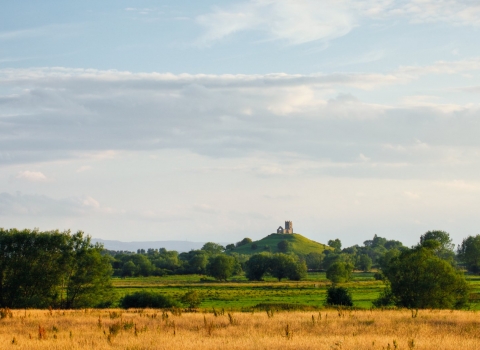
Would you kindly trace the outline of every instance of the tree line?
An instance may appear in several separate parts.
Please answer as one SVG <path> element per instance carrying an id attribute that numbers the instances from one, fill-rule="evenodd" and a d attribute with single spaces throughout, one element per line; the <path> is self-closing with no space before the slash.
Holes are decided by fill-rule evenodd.
<path id="1" fill-rule="evenodd" d="M 44 308 L 48 307 L 63 308 L 75 308 L 95 306 L 108 306 L 111 299 L 111 279 L 112 269 L 109 257 L 103 254 L 103 247 L 99 245 L 93 245 L 89 237 L 80 231 L 73 234 L 69 231 L 52 231 L 42 232 L 35 230 L 0 229 L 0 306 L 12 308 Z"/>

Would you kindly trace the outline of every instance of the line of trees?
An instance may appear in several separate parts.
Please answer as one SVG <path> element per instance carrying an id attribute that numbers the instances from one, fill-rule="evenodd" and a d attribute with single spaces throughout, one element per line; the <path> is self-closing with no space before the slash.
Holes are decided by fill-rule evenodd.
<path id="1" fill-rule="evenodd" d="M 109 256 L 102 255 L 103 247 L 99 245 L 92 245 L 89 237 L 80 231 L 74 234 L 69 231 L 52 231 L 42 232 L 35 230 L 0 229 L 0 306 L 12 308 L 42 308 L 46 307 L 69 308 L 108 306 L 111 301 L 111 276 L 112 270 Z"/>

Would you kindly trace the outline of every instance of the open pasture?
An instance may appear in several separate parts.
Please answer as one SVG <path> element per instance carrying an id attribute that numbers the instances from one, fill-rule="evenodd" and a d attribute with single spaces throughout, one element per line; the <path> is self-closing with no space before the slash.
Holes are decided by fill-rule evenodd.
<path id="1" fill-rule="evenodd" d="M 234 311 L 248 311 L 253 307 L 259 304 L 288 304 L 299 309 L 313 309 L 322 308 L 326 297 L 326 291 L 331 282 L 327 280 L 324 273 L 309 273 L 306 280 L 300 281 L 278 281 L 272 278 L 267 278 L 261 282 L 249 282 L 242 276 L 238 276 L 227 282 L 216 282 L 211 279 L 205 281 L 204 276 L 194 275 L 179 275 L 160 277 L 113 279 L 115 291 L 118 298 L 128 293 L 132 293 L 141 290 L 155 291 L 169 296 L 178 301 L 188 290 L 195 290 L 201 293 L 203 301 L 199 308 L 212 310 L 212 308 Z M 379 295 L 384 287 L 383 282 L 374 280 L 373 273 L 356 272 L 352 281 L 341 285 L 349 289 L 352 294 L 355 307 L 368 309 L 372 307 L 372 303 Z M 474 310 L 480 309 L 480 276 L 467 276 L 471 289 L 472 302 L 469 307 Z"/>
<path id="2" fill-rule="evenodd" d="M 442 311 L 420 310 L 415 319 L 409 310 L 382 311 L 359 310 L 345 311 L 330 309 L 305 312 L 255 312 L 214 314 L 210 313 L 175 313 L 152 309 L 134 310 L 91 309 L 74 311 L 52 310 L 14 310 L 11 315 L 0 320 L 0 349 L 126 349 L 130 350 L 151 349 L 291 349 L 447 349 L 478 349 L 480 338 L 480 315 L 474 311 Z"/>

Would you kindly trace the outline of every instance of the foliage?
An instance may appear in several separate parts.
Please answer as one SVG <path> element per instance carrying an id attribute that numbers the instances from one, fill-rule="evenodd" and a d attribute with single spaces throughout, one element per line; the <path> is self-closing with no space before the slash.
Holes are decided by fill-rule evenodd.
<path id="1" fill-rule="evenodd" d="M 251 239 L 247 237 L 245 238 L 240 241 L 236 243 L 236 247 L 240 247 L 247 244 L 252 243 L 252 239 Z"/>
<path id="2" fill-rule="evenodd" d="M 272 255 L 270 259 L 270 272 L 272 276 L 277 278 L 279 281 L 283 278 L 288 278 L 292 280 L 300 280 L 306 275 L 307 269 L 305 262 L 299 261 L 297 257 L 281 253 L 277 253 Z"/>
<path id="3" fill-rule="evenodd" d="M 377 299 L 376 299 L 372 302 L 373 306 L 378 307 L 386 307 L 395 305 L 395 297 L 389 285 L 387 285 L 383 290 Z"/>
<path id="4" fill-rule="evenodd" d="M 230 277 L 232 276 L 235 269 L 236 262 L 234 257 L 230 256 L 222 254 L 223 255 L 218 255 L 210 258 L 206 268 L 208 275 L 213 277 L 218 280 L 226 281 Z"/>
<path id="5" fill-rule="evenodd" d="M 422 308 L 459 308 L 464 306 L 468 299 L 468 286 L 463 275 L 458 271 L 448 262 L 436 256 L 435 251 L 421 246 L 411 250 L 403 251 L 399 257 L 392 259 L 388 265 L 383 271 L 391 286 L 392 292 L 396 299 L 397 306 L 417 309 Z"/>
<path id="6" fill-rule="evenodd" d="M 327 292 L 326 305 L 333 306 L 345 306 L 349 307 L 353 306 L 353 303 L 351 293 L 345 288 L 333 285 L 328 288 Z"/>
<path id="7" fill-rule="evenodd" d="M 211 242 L 206 242 L 201 249 L 202 250 L 206 252 L 210 255 L 220 254 L 224 252 L 226 248 L 219 244 Z"/>
<path id="8" fill-rule="evenodd" d="M 342 244 L 339 238 L 334 240 L 329 240 L 327 244 L 331 247 L 335 249 L 336 251 L 340 251 Z"/>
<path id="9" fill-rule="evenodd" d="M 246 277 L 251 281 L 258 281 L 262 280 L 264 275 L 269 271 L 270 267 L 270 256 L 263 254 L 257 254 L 250 257 L 250 259 L 246 262 L 245 267 Z"/>
<path id="10" fill-rule="evenodd" d="M 324 254 L 315 252 L 310 252 L 312 253 L 307 254 L 305 258 L 305 259 L 308 269 L 314 270 L 318 270 L 322 269 L 322 263 L 325 256 Z"/>
<path id="11" fill-rule="evenodd" d="M 470 236 L 464 239 L 461 244 L 458 248 L 458 256 L 460 260 L 464 263 L 468 271 L 475 273 L 480 273 L 480 234 L 475 236 Z"/>
<path id="12" fill-rule="evenodd" d="M 178 303 L 171 298 L 161 294 L 147 291 L 139 291 L 132 294 L 128 294 L 123 297 L 121 301 L 121 306 L 126 309 L 131 308 L 162 308 L 179 307 Z"/>
<path id="13" fill-rule="evenodd" d="M 448 261 L 453 264 L 455 255 L 454 250 L 455 245 L 453 244 L 451 239 L 449 233 L 439 230 L 433 231 L 428 231 L 420 237 L 420 246 L 428 247 L 432 247 L 436 255 L 440 258 L 444 260 Z"/>
<path id="14" fill-rule="evenodd" d="M 339 283 L 346 282 L 350 280 L 353 269 L 353 265 L 349 263 L 341 262 L 340 261 L 332 264 L 328 269 L 326 274 L 327 278 L 333 282 L 334 283 Z"/>
<path id="15" fill-rule="evenodd" d="M 202 300 L 200 295 L 198 291 L 194 290 L 190 291 L 189 291 L 182 296 L 181 301 L 182 303 L 186 305 L 190 308 L 195 308 L 199 306 L 201 304 Z"/>
<path id="16" fill-rule="evenodd" d="M 79 231 L 73 235 L 68 231 L 61 232 L 57 231 L 41 232 L 37 230 L 26 230 L 20 231 L 15 229 L 7 230 L 0 229 L 0 307 L 23 308 L 31 307 L 42 308 L 53 306 L 65 308 L 90 307 L 105 303 L 109 297 L 111 269 L 110 258 L 102 254 L 103 248 L 98 245 L 92 246 L 89 236 L 85 237 L 83 232 Z"/>
<path id="17" fill-rule="evenodd" d="M 372 259 L 366 254 L 361 254 L 358 260 L 358 267 L 365 272 L 367 272 L 371 270 L 372 264 Z"/>

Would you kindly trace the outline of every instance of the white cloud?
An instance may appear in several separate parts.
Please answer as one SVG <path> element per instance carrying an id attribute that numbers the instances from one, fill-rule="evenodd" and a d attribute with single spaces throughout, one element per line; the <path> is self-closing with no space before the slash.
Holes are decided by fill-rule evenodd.
<path id="1" fill-rule="evenodd" d="M 15 178 L 25 180 L 32 182 L 39 182 L 46 181 L 47 177 L 41 172 L 35 171 L 30 171 L 26 170 L 28 171 L 22 171 L 17 174 Z"/>
<path id="2" fill-rule="evenodd" d="M 240 2 L 230 7 L 216 7 L 209 13 L 197 17 L 197 22 L 207 30 L 199 40 L 200 44 L 207 45 L 233 34 L 243 31 L 259 31 L 264 32 L 267 39 L 284 41 L 290 44 L 301 44 L 317 40 L 328 41 L 346 35 L 363 21 L 370 19 L 381 21 L 403 18 L 415 23 L 434 22 L 445 22 L 457 25 L 480 26 L 480 4 L 470 0 L 329 0 L 320 1 L 310 0 L 296 1 L 292 0 L 252 0 Z"/>
<path id="3" fill-rule="evenodd" d="M 374 103 L 377 94 L 385 89 L 401 87 L 426 75 L 459 74 L 480 69 L 479 58 L 463 61 L 443 62 L 421 67 L 404 67 L 385 74 L 356 74 L 344 73 L 303 75 L 299 74 L 229 75 L 139 73 L 61 68 L 9 69 L 0 70 L 0 85 L 5 93 L 0 96 L 0 105 L 3 113 L 0 131 L 0 156 L 3 163 L 30 163 L 57 159 L 82 158 L 85 163 L 97 160 L 109 160 L 121 157 L 124 152 L 161 149 L 181 149 L 214 157 L 237 157 L 260 152 L 267 154 L 285 154 L 342 164 L 356 163 L 361 153 L 376 161 L 363 163 L 362 173 L 379 164 L 407 164 L 425 161 L 464 161 L 472 153 L 464 148 L 468 142 L 470 151 L 480 147 L 475 131 L 478 127 L 479 104 L 453 104 L 444 102 L 444 98 L 432 95 L 398 96 L 398 102 L 389 104 Z M 257 175 L 289 174 L 274 164 L 264 164 L 265 168 L 256 168 Z M 88 171 L 88 166 L 84 165 L 76 171 Z"/>

